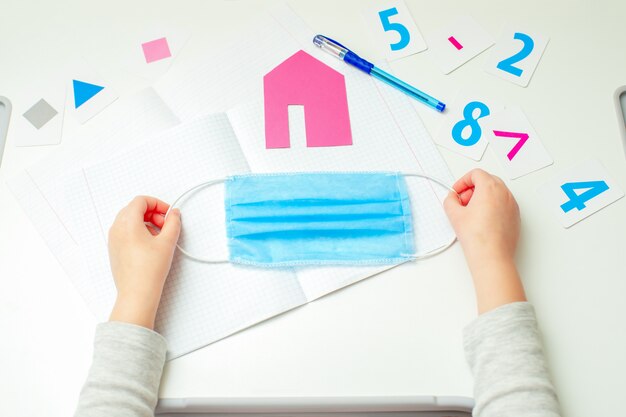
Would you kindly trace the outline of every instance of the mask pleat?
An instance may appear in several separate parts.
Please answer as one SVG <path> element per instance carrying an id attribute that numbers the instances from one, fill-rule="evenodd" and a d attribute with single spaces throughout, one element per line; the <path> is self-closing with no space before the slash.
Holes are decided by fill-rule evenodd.
<path id="1" fill-rule="evenodd" d="M 331 206 L 353 206 L 363 204 L 363 200 L 369 203 L 395 203 L 395 200 L 391 198 L 378 200 L 366 199 L 366 196 L 362 196 L 361 198 L 353 200 L 337 199 L 333 199 L 329 198 L 325 199 L 281 199 L 267 200 L 259 198 L 257 200 L 231 204 L 231 207 L 283 207 L 308 207 Z"/>
<path id="2" fill-rule="evenodd" d="M 368 218 L 372 219 L 394 217 L 402 214 L 402 209 L 397 203 L 389 202 L 380 203 L 376 202 L 360 201 L 351 205 L 340 204 L 335 205 L 297 206 L 288 204 L 282 205 L 276 205 L 242 206 L 238 205 L 230 207 L 231 213 L 231 219 L 234 221 L 265 221 L 269 222 L 282 221 L 293 222 L 298 221 L 305 222 L 309 220 L 316 220 L 322 219 L 342 221 L 348 221 Z"/>

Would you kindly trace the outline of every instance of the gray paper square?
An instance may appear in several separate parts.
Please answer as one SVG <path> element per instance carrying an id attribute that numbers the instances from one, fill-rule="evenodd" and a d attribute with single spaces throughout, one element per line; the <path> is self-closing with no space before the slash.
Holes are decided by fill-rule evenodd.
<path id="1" fill-rule="evenodd" d="M 52 118 L 59 113 L 47 102 L 43 99 L 41 99 L 30 108 L 22 115 L 37 129 L 39 129 L 49 122 Z"/>

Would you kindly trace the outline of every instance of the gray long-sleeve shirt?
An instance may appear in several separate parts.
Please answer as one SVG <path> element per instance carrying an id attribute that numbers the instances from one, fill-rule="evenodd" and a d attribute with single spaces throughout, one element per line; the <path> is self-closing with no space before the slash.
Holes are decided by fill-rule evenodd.
<path id="1" fill-rule="evenodd" d="M 473 413 L 474 417 L 556 417 L 560 415 L 557 397 L 550 379 L 543 353 L 541 339 L 532 305 L 524 301 L 502 306 L 480 316 L 464 330 L 464 347 L 467 360 L 475 379 L 475 407 Z M 99 323 L 96 333 L 93 362 L 80 397 L 75 417 L 152 416 L 158 399 L 158 389 L 165 359 L 166 340 L 157 333 L 145 328 L 120 322 Z"/>

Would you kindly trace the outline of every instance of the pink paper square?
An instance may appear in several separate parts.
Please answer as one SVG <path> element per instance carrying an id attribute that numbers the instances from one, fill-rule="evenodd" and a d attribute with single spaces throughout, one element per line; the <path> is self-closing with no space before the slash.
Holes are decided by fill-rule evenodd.
<path id="1" fill-rule="evenodd" d="M 167 40 L 164 36 L 163 38 L 158 39 L 148 42 L 142 44 L 142 47 L 147 64 L 148 63 L 161 60 L 166 58 L 171 57 L 171 54 Z"/>

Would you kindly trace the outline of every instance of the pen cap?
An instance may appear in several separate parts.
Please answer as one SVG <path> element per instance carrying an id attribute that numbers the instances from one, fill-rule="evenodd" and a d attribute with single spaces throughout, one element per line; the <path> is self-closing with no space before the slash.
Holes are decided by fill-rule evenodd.
<path id="1" fill-rule="evenodd" d="M 326 52 L 338 58 L 343 60 L 345 54 L 350 51 L 342 45 L 335 41 L 322 35 L 316 35 L 313 40 L 314 45 L 320 48 Z"/>

